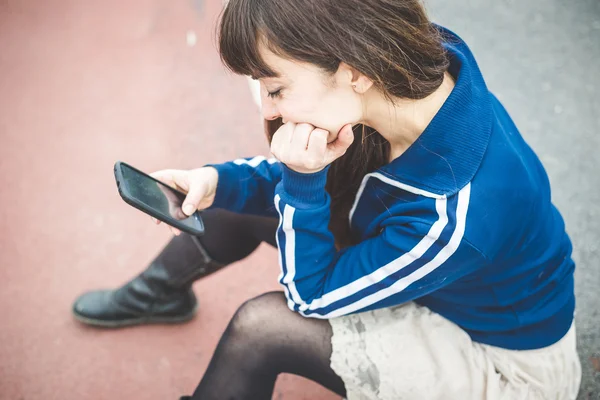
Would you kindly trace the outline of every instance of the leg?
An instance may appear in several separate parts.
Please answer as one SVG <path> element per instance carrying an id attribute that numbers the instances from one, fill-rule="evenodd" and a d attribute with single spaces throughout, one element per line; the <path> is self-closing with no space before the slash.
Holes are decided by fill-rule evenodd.
<path id="1" fill-rule="evenodd" d="M 236 214 L 222 210 L 210 210 L 203 213 L 206 234 L 200 238 L 184 234 L 173 238 L 141 274 L 117 290 L 105 290 L 89 292 L 79 297 L 73 307 L 74 317 L 87 324 L 106 327 L 118 327 L 153 322 L 181 322 L 191 319 L 195 313 L 197 303 L 191 288 L 193 282 L 251 254 L 264 240 L 275 246 L 275 234 L 278 219 Z"/>
<path id="2" fill-rule="evenodd" d="M 191 399 L 205 400 L 220 399 L 251 400 L 271 399 L 276 378 L 279 373 L 289 373 L 299 375 L 317 382 L 340 395 L 345 396 L 344 382 L 330 369 L 331 343 L 332 330 L 328 321 L 305 318 L 288 309 L 283 292 L 271 292 L 258 297 L 243 304 L 233 317 L 221 339 L 205 374 Z"/>
<path id="3" fill-rule="evenodd" d="M 203 212 L 202 216 L 205 226 L 206 235 L 198 238 L 213 260 L 226 265 L 245 258 L 255 250 L 262 241 L 276 247 L 275 235 L 279 220 L 276 217 L 272 218 L 237 214 L 222 210 L 212 210 Z"/>

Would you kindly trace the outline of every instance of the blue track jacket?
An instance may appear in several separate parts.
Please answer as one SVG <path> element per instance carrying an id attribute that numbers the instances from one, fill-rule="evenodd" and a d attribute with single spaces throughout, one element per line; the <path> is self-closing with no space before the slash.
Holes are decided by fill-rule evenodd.
<path id="1" fill-rule="evenodd" d="M 473 56 L 466 44 L 452 32 L 440 27 L 451 62 L 449 71 L 456 81 L 455 89 L 418 140 L 397 159 L 364 177 L 349 216 L 353 234 L 360 238 L 360 244 L 337 251 L 328 225 L 330 218 L 330 198 L 325 189 L 328 168 L 315 174 L 296 173 L 275 160 L 258 157 L 214 165 L 220 174 L 214 206 L 237 212 L 281 217 L 277 234 L 281 271 L 279 279 L 287 297 L 289 308 L 307 317 L 328 318 L 415 301 L 459 325 L 474 341 L 511 349 L 533 349 L 548 346 L 559 340 L 571 326 L 575 307 L 572 250 L 561 215 L 552 204 L 548 177 L 538 158 L 524 140 L 505 109 L 487 88 Z"/>

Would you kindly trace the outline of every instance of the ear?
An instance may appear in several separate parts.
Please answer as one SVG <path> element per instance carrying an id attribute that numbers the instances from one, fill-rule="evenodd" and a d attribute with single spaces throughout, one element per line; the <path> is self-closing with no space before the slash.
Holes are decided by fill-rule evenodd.
<path id="1" fill-rule="evenodd" d="M 338 73 L 343 81 L 343 83 L 350 85 L 356 93 L 363 94 L 369 90 L 373 85 L 373 81 L 355 68 L 343 62 L 341 62 L 338 68 Z"/>

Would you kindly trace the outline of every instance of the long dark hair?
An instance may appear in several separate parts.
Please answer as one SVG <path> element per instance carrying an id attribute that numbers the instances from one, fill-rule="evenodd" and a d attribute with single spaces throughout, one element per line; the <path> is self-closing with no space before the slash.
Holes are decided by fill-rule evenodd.
<path id="1" fill-rule="evenodd" d="M 264 43 L 273 52 L 285 58 L 313 64 L 331 74 L 335 73 L 342 61 L 355 68 L 373 81 L 376 87 L 391 101 L 395 98 L 420 99 L 432 94 L 441 84 L 449 64 L 440 33 L 429 20 L 420 0 L 230 0 L 222 15 L 219 32 L 219 48 L 222 62 L 235 73 L 257 77 L 272 77 L 276 75 L 259 55 L 259 44 Z M 329 227 L 339 249 L 358 242 L 351 234 L 348 216 L 363 176 L 390 162 L 390 145 L 378 132 L 368 127 L 359 125 L 354 127 L 355 141 L 345 155 L 333 162 L 329 171 L 326 189 L 331 197 L 331 218 Z M 270 141 L 282 122 L 277 120 L 265 122 L 267 136 Z"/>

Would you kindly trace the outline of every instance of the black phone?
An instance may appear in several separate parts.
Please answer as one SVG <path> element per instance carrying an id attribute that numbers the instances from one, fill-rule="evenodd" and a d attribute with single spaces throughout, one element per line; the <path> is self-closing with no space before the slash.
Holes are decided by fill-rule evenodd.
<path id="1" fill-rule="evenodd" d="M 157 219 L 182 231 L 194 235 L 202 235 L 204 231 L 204 225 L 198 210 L 190 216 L 184 214 L 182 208 L 186 195 L 180 191 L 176 190 L 141 171 L 123 162 L 117 161 L 114 166 L 114 172 L 119 194 L 125 202 Z"/>

